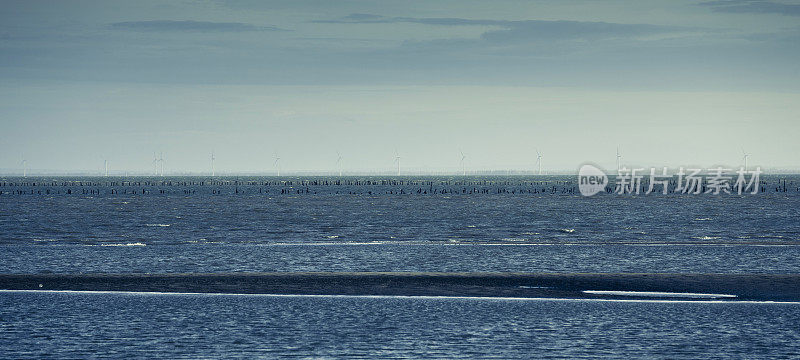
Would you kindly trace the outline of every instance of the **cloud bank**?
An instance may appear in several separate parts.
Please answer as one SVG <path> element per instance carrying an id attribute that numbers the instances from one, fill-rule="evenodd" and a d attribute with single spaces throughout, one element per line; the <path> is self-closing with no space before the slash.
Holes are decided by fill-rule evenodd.
<path id="1" fill-rule="evenodd" d="M 772 14 L 779 14 L 789 16 L 800 16 L 800 5 L 796 4 L 788 4 L 770 1 L 752 0 L 717 0 L 715 1 L 709 1 L 701 3 L 701 5 L 710 7 L 714 12 L 737 13 L 749 13 Z"/>
<path id="2" fill-rule="evenodd" d="M 122 30 L 145 31 L 184 32 L 233 32 L 256 31 L 278 31 L 283 30 L 273 26 L 258 26 L 250 24 L 234 22 L 216 22 L 183 20 L 150 20 L 148 21 L 132 21 L 112 23 L 110 28 Z"/>

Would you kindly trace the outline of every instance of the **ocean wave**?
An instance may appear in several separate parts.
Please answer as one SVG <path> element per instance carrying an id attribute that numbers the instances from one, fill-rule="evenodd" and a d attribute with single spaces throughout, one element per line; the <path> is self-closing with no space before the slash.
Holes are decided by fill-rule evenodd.
<path id="1" fill-rule="evenodd" d="M 211 297 L 263 297 L 286 298 L 328 298 L 397 299 L 443 300 L 490 301 L 533 301 L 556 302 L 608 302 L 631 303 L 675 303 L 698 304 L 716 304 L 720 303 L 729 304 L 779 304 L 800 305 L 800 302 L 790 301 L 748 300 L 737 300 L 733 301 L 714 299 L 688 300 L 658 299 L 599 299 L 544 297 L 500 297 L 478 296 L 438 296 L 416 295 L 338 295 L 316 294 L 263 294 L 241 293 L 209 293 L 187 292 L 160 292 L 150 291 L 146 292 L 128 291 L 86 290 L 14 290 L 0 289 L 0 293 L 59 294 L 114 295 L 151 296 L 188 296 Z"/>
<path id="2" fill-rule="evenodd" d="M 785 237 L 786 236 L 778 235 L 757 235 L 756 238 L 769 239 L 775 238 L 776 239 L 784 239 Z"/>
<path id="3" fill-rule="evenodd" d="M 737 295 L 725 294 L 695 293 L 666 292 L 644 291 L 616 291 L 594 290 L 583 290 L 582 292 L 587 294 L 600 295 L 628 296 L 637 297 L 681 298 L 713 299 L 728 298 L 734 298 L 738 297 Z"/>

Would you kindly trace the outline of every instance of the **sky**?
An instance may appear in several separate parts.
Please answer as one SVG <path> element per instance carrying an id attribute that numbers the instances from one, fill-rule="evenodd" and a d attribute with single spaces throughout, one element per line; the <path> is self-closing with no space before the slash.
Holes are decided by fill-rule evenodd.
<path id="1" fill-rule="evenodd" d="M 21 174 L 24 159 L 31 173 L 101 173 L 106 159 L 112 174 L 153 172 L 154 153 L 164 157 L 166 173 L 209 173 L 213 151 L 218 173 L 274 173 L 276 156 L 283 173 L 336 173 L 338 157 L 344 172 L 394 172 L 398 155 L 404 172 L 461 172 L 462 153 L 467 171 L 504 170 L 533 171 L 539 150 L 545 172 L 574 171 L 586 161 L 614 169 L 618 146 L 625 165 L 645 167 L 739 167 L 745 151 L 751 164 L 773 169 L 800 169 L 800 1 L 735 0 L 683 1 L 510 0 L 342 1 L 303 0 L 287 1 L 235 0 L 173 1 L 14 1 L 0 1 L 0 174 Z"/>

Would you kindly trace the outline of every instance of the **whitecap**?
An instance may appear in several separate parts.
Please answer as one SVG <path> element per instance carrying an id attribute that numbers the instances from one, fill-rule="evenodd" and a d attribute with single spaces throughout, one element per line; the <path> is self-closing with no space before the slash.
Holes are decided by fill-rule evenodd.
<path id="1" fill-rule="evenodd" d="M 277 246 L 350 246 L 377 245 L 392 244 L 398 242 L 374 241 L 367 242 L 326 242 L 304 243 L 284 243 L 262 244 L 253 244 L 259 246 L 264 246 L 268 247 Z"/>
<path id="2" fill-rule="evenodd" d="M 771 239 L 769 238 L 783 239 L 784 237 L 785 236 L 777 235 L 759 235 L 755 236 L 758 238 Z"/>
<path id="3" fill-rule="evenodd" d="M 135 243 L 105 243 L 99 245 L 101 246 L 146 246 L 146 244 L 145 243 L 137 242 Z"/>
<path id="4" fill-rule="evenodd" d="M 565 229 L 560 229 L 561 232 L 567 233 L 571 233 L 575 232 L 575 229 L 571 229 L 563 228 Z"/>
<path id="5" fill-rule="evenodd" d="M 145 224 L 145 226 L 150 227 L 169 227 L 172 225 L 170 224 Z"/>
<path id="6" fill-rule="evenodd" d="M 615 291 L 593 290 L 583 290 L 582 292 L 587 294 L 604 295 L 626 296 L 643 297 L 655 297 L 678 298 L 689 298 L 708 299 L 731 298 L 736 298 L 738 295 L 724 294 L 696 293 L 663 292 L 647 291 Z"/>
<path id="7" fill-rule="evenodd" d="M 800 302 L 784 301 L 759 301 L 747 300 L 743 301 L 705 300 L 680 300 L 648 299 L 597 299 L 575 298 L 550 298 L 544 297 L 532 298 L 518 297 L 460 296 L 435 296 L 413 295 L 337 295 L 315 294 L 257 294 L 235 293 L 204 293 L 182 292 L 147 292 L 125 291 L 93 290 L 14 290 L 0 289 L 0 293 L 33 293 L 107 295 L 160 296 L 192 296 L 215 297 L 261 297 L 284 298 L 343 298 L 384 299 L 418 299 L 435 300 L 500 301 L 575 302 L 585 303 L 590 302 L 645 303 L 680 303 L 703 304 L 716 304 L 720 303 L 729 304 L 781 304 L 800 305 Z"/>
<path id="8" fill-rule="evenodd" d="M 504 241 L 515 242 L 519 242 L 526 241 L 529 239 L 525 238 L 503 238 L 500 240 Z"/>
<path id="9" fill-rule="evenodd" d="M 519 288 L 528 289 L 552 289 L 552 287 L 544 286 L 518 286 Z"/>

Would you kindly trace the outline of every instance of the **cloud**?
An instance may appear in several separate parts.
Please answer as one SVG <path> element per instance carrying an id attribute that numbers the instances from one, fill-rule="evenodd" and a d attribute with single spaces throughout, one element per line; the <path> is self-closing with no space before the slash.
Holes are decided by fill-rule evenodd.
<path id="1" fill-rule="evenodd" d="M 495 42 L 528 41 L 535 40 L 568 40 L 572 39 L 589 40 L 596 40 L 616 38 L 633 38 L 659 34 L 679 32 L 689 30 L 684 28 L 644 24 L 624 24 L 600 22 L 554 21 L 544 21 L 531 20 L 527 21 L 514 22 L 507 30 L 488 31 L 482 35 L 483 39 Z"/>
<path id="2" fill-rule="evenodd" d="M 779 14 L 789 16 L 800 16 L 800 5 L 794 4 L 786 4 L 777 2 L 757 0 L 716 0 L 714 1 L 705 1 L 699 5 L 710 7 L 714 12 L 740 13 Z"/>
<path id="3" fill-rule="evenodd" d="M 375 22 L 382 23 L 391 22 L 391 18 L 386 17 L 384 16 L 369 14 L 354 13 L 337 20 L 332 20 L 324 21 L 326 20 L 315 21 L 313 22 L 326 23 L 370 23 Z"/>
<path id="4" fill-rule="evenodd" d="M 478 20 L 458 18 L 425 18 L 403 17 L 388 17 L 380 15 L 358 13 L 354 13 L 337 19 L 315 20 L 311 22 L 318 23 L 360 24 L 369 23 L 415 23 L 433 25 L 455 26 L 460 25 L 506 25 L 514 21 L 492 20 Z"/>
<path id="5" fill-rule="evenodd" d="M 576 39 L 595 40 L 613 38 L 632 38 L 649 35 L 691 31 L 697 31 L 697 28 L 691 28 L 645 24 L 627 24 L 600 22 L 532 20 L 513 21 L 503 20 L 448 18 L 388 17 L 370 14 L 351 14 L 341 18 L 329 20 L 315 20 L 316 23 L 351 24 L 402 23 L 413 23 L 429 25 L 450 26 L 495 26 L 501 29 L 486 32 L 480 37 L 484 40 L 498 42 L 544 40 L 557 40 Z"/>
<path id="6" fill-rule="evenodd" d="M 171 20 L 151 20 L 149 21 L 133 21 L 112 23 L 110 26 L 115 29 L 139 31 L 162 31 L 185 32 L 233 32 L 256 31 L 279 31 L 283 29 L 272 26 L 258 26 L 244 23 L 228 22 L 217 22 L 195 21 L 187 20 L 183 21 Z"/>

